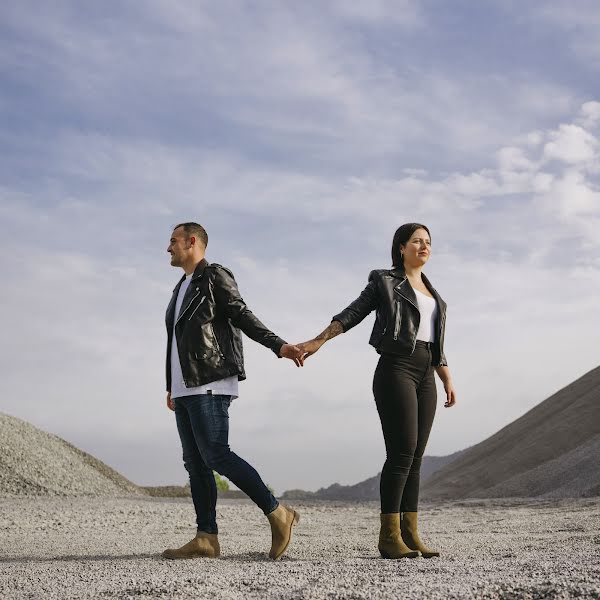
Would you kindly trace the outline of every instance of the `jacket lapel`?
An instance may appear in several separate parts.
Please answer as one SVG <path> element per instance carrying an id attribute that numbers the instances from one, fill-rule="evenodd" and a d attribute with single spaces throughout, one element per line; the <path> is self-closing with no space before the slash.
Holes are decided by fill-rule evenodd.
<path id="1" fill-rule="evenodd" d="M 185 274 L 179 281 L 175 287 L 170 301 L 167 308 L 166 313 L 166 322 L 169 329 L 173 327 L 172 326 L 174 321 L 176 301 L 178 296 L 180 287 L 185 278 Z"/>
<path id="2" fill-rule="evenodd" d="M 195 269 L 183 300 L 182 305 L 176 323 L 179 321 L 184 314 L 190 307 L 195 298 L 200 294 L 195 285 L 202 276 L 208 263 L 205 258 L 199 262 Z M 179 292 L 179 288 L 182 282 L 185 278 L 185 275 L 177 286 L 177 292 Z"/>
<path id="3" fill-rule="evenodd" d="M 403 269 L 397 267 L 390 272 L 395 277 L 402 280 L 394 286 L 394 291 L 418 309 L 418 305 L 416 295 L 412 287 L 409 282 Z"/>

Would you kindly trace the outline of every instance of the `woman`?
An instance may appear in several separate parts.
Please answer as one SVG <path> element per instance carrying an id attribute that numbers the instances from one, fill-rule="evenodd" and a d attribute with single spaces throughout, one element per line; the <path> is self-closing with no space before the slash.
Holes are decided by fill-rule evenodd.
<path id="1" fill-rule="evenodd" d="M 431 253 L 430 230 L 423 224 L 409 223 L 401 226 L 395 233 L 392 246 L 392 269 L 371 271 L 367 285 L 359 297 L 333 319 L 330 325 L 317 337 L 298 346 L 305 352 L 304 359 L 313 354 L 328 340 L 347 331 L 359 323 L 372 311 L 376 310 L 376 319 L 369 342 L 381 355 L 374 375 L 373 392 L 383 431 L 387 455 L 380 480 L 381 524 L 378 548 L 383 558 L 417 557 L 419 553 L 426 558 L 439 556 L 439 552 L 424 545 L 417 531 L 417 519 L 420 467 L 436 410 L 435 370 L 443 383 L 447 397 L 444 407 L 451 407 L 456 403 L 455 392 L 443 349 L 445 325 L 446 305 L 422 271 Z"/>

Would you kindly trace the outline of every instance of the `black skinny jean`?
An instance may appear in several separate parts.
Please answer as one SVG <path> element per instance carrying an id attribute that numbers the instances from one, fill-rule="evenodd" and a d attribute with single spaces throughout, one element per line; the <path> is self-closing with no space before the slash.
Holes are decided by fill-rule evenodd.
<path id="1" fill-rule="evenodd" d="M 382 427 L 385 442 L 387 457 L 382 470 L 380 485 L 381 511 L 383 514 L 418 510 L 420 466 L 433 422 L 437 403 L 437 395 L 434 377 L 434 369 L 431 364 L 431 344 L 417 340 L 413 354 L 409 356 L 402 356 L 386 354 L 380 357 L 374 376 L 373 391 Z"/>

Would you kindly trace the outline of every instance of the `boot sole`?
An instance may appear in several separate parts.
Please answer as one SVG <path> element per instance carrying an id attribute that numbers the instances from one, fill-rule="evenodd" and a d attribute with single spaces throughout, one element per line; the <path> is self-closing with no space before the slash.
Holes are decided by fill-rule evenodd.
<path id="1" fill-rule="evenodd" d="M 386 552 L 382 550 L 379 550 L 381 557 L 385 559 L 406 558 L 415 558 L 419 556 L 419 552 L 417 551 L 412 551 L 408 553 L 404 553 L 402 554 L 398 557 L 393 557 Z"/>
<path id="2" fill-rule="evenodd" d="M 207 558 L 209 559 L 218 558 L 221 554 L 213 555 L 198 554 L 183 556 L 168 556 L 163 553 L 161 556 L 166 559 L 171 560 L 189 560 L 199 558 Z"/>
<path id="3" fill-rule="evenodd" d="M 287 542 L 284 548 L 280 552 L 277 556 L 271 558 L 274 560 L 278 560 L 286 551 L 291 541 L 292 535 L 292 530 L 295 525 L 299 522 L 300 516 L 298 512 L 294 510 L 294 516 L 292 521 L 290 525 L 289 534 Z"/>

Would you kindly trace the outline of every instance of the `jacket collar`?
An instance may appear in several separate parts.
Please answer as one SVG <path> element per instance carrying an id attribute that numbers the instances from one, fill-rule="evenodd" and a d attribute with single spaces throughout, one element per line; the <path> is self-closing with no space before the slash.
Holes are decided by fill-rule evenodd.
<path id="1" fill-rule="evenodd" d="M 192 282 L 202 276 L 206 268 L 209 264 L 206 259 L 202 259 L 197 265 L 192 275 L 190 286 L 185 294 L 177 321 L 189 307 L 192 299 Z M 175 306 L 180 287 L 186 277 L 185 273 L 174 288 L 172 297 L 167 309 L 167 319 L 168 323 L 172 323 L 174 319 Z"/>
<path id="2" fill-rule="evenodd" d="M 192 276 L 192 280 L 194 280 L 202 276 L 206 267 L 207 267 L 209 263 L 208 262 L 204 257 L 197 265 Z"/>
<path id="3" fill-rule="evenodd" d="M 394 290 L 412 304 L 418 309 L 418 304 L 415 292 L 410 283 L 402 266 L 397 266 L 390 269 L 390 274 L 394 277 L 401 280 L 400 282 L 394 286 Z M 435 299 L 439 307 L 443 306 L 441 297 L 440 296 L 424 273 L 421 273 L 422 279 L 428 289 Z"/>
<path id="4" fill-rule="evenodd" d="M 204 257 L 196 266 L 194 271 L 192 275 L 192 281 L 202 276 L 206 268 L 209 264 L 207 260 Z M 180 286 L 186 278 L 186 274 L 184 274 L 180 279 L 173 290 L 174 292 L 178 290 Z"/>

